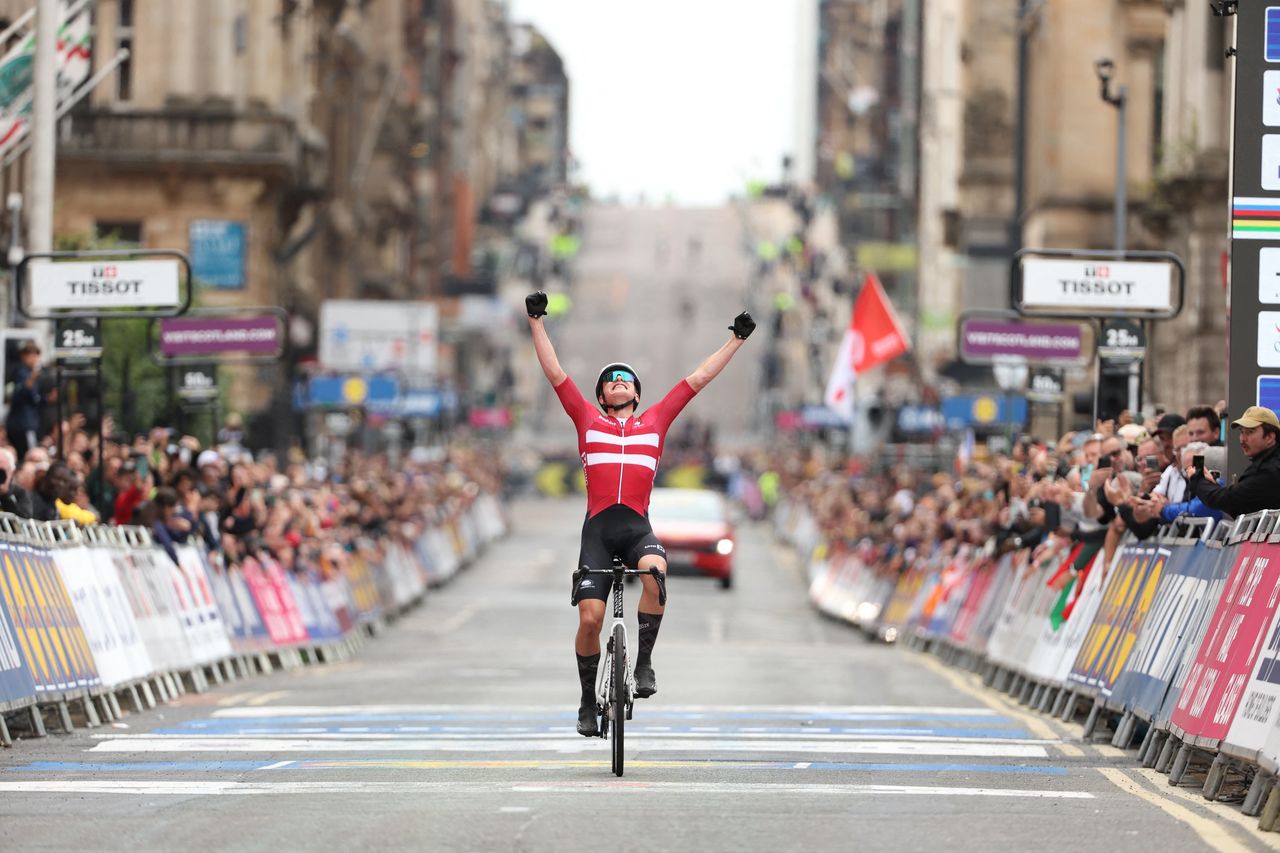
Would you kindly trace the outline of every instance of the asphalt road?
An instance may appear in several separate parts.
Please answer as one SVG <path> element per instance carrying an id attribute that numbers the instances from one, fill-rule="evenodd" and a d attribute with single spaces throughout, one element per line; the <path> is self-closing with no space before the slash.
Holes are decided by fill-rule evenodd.
<path id="1" fill-rule="evenodd" d="M 243 680 L 128 718 L 118 727 L 21 742 L 0 754 L 0 850 L 431 850 L 435 851 L 712 850 L 1096 850 L 1157 851 L 1270 849 L 1277 838 L 1250 833 L 1249 821 L 1145 774 L 1128 755 L 1078 741 L 1078 733 L 1026 712 L 926 656 L 873 643 L 810 610 L 795 559 L 773 544 L 766 527 L 742 529 L 737 583 L 731 592 L 698 578 L 676 578 L 655 656 L 660 692 L 639 704 L 628 732 L 628 772 L 619 780 L 610 773 L 608 743 L 572 732 L 577 696 L 567 575 L 576 554 L 581 498 L 516 503 L 513 533 L 349 661 Z"/>

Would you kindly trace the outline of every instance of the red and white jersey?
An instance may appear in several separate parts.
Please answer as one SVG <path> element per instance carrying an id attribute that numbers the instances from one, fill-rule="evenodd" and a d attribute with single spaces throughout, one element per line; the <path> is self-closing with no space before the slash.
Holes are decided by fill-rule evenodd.
<path id="1" fill-rule="evenodd" d="M 578 446 L 586 480 L 589 518 L 616 504 L 622 504 L 646 516 L 658 464 L 669 425 L 697 392 L 683 379 L 657 404 L 640 415 L 622 419 L 605 414 L 587 401 L 569 377 L 554 388 L 563 407 L 574 423 L 578 434 Z"/>

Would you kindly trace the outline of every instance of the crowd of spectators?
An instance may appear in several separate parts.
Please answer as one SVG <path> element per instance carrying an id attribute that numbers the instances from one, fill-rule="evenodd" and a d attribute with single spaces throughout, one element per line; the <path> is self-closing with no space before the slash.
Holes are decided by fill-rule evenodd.
<path id="1" fill-rule="evenodd" d="M 0 432 L 0 511 L 39 521 L 69 520 L 84 526 L 100 524 L 144 526 L 176 562 L 176 546 L 194 540 L 231 562 L 264 549 L 287 569 L 336 565 L 359 543 L 375 543 L 388 536 L 412 543 L 428 526 L 438 527 L 457 517 L 482 492 L 499 496 L 504 488 L 500 450 L 464 440 L 434 452 L 419 448 L 393 462 L 385 454 L 369 455 L 351 450 L 336 468 L 306 458 L 296 450 L 282 457 L 271 451 L 254 452 L 243 446 L 239 420 L 231 417 L 213 446 L 203 446 L 197 438 L 162 426 L 130 437 L 118 434 L 109 416 L 103 425 L 104 441 L 76 415 L 42 438 L 29 434 L 30 445 L 19 458 L 16 445 Z"/>
<path id="2" fill-rule="evenodd" d="M 1148 539 L 1182 516 L 1231 518 L 1265 509 L 1280 509 L 1280 421 L 1272 410 L 1254 406 L 1230 423 L 1222 421 L 1224 402 L 1214 406 L 1196 406 L 1183 413 L 1161 413 L 1139 422 L 1125 414 L 1113 420 L 1099 421 L 1094 430 L 1071 432 L 1052 442 L 1022 435 L 1007 453 L 985 454 L 957 462 L 956 471 L 932 473 L 900 466 L 878 471 L 863 460 L 839 457 L 815 445 L 775 460 L 748 458 L 744 469 L 759 472 L 749 492 L 766 493 L 771 489 L 808 507 L 825 540 L 842 547 L 881 548 L 882 565 L 891 566 L 939 543 L 991 545 L 1001 551 L 1037 547 L 1048 539 L 1078 544 L 1081 565 L 1102 548 L 1110 557 L 1126 534 Z M 1250 463 L 1227 483 L 1225 440 L 1236 440 Z"/>

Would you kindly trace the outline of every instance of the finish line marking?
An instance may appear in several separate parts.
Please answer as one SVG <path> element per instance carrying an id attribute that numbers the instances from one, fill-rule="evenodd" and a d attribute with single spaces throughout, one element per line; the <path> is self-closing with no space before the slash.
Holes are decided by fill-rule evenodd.
<path id="1" fill-rule="evenodd" d="M 600 768 L 608 765 L 604 760 L 522 759 L 498 760 L 459 759 L 416 760 L 388 759 L 301 759 L 266 763 L 255 761 L 212 761 L 202 762 L 180 761 L 130 762 L 60 762 L 40 761 L 5 769 L 9 773 L 94 773 L 248 772 L 286 770 L 293 772 L 308 771 L 379 769 L 432 770 L 519 769 L 561 769 Z M 717 770 L 800 770 L 854 772 L 951 772 L 1023 775 L 1065 776 L 1069 772 L 1063 767 L 942 762 L 929 763 L 915 762 L 876 763 L 862 762 L 792 762 L 713 760 L 639 760 L 627 762 L 630 767 Z"/>
<path id="2" fill-rule="evenodd" d="M 258 718 L 296 716 L 331 717 L 335 715 L 414 714 L 491 712 L 497 714 L 547 713 L 562 718 L 566 712 L 565 705 L 526 705 L 522 706 L 474 705 L 402 705 L 278 706 L 217 708 L 213 713 L 213 717 L 226 718 L 253 717 Z M 828 719 L 834 716 L 871 714 L 961 716 L 999 716 L 998 712 L 986 706 L 959 707 L 953 706 L 806 706 L 788 705 L 662 706 L 647 707 L 657 717 L 665 713 L 686 714 L 764 714 L 777 713 L 801 715 L 810 719 Z"/>
<path id="3" fill-rule="evenodd" d="M 400 781 L 391 782 L 336 780 L 324 782 L 247 782 L 227 780 L 138 781 L 134 780 L 74 781 L 47 780 L 43 781 L 0 781 L 0 793 L 28 793 L 203 796 L 294 794 L 376 794 L 381 796 L 409 793 L 430 792 L 447 794 L 524 793 L 578 793 L 583 792 L 648 794 L 785 794 L 847 796 L 945 796 L 1044 799 L 1093 799 L 1094 795 L 1087 792 L 929 786 L 671 782 L 535 782 L 480 784 L 475 783 Z"/>
<path id="4" fill-rule="evenodd" d="M 552 752 L 562 754 L 592 753 L 604 748 L 603 744 L 591 743 L 587 739 L 497 740 L 360 739 L 177 737 L 153 737 L 141 735 L 127 738 L 108 736 L 89 751 L 101 753 L 163 753 L 212 752 L 235 753 L 396 752 Z M 771 752 L 879 755 L 911 755 L 961 757 L 1048 758 L 1047 751 L 1043 745 L 1023 743 L 977 743 L 946 741 L 774 741 L 672 739 L 666 741 L 638 739 L 632 748 L 638 752 Z"/>

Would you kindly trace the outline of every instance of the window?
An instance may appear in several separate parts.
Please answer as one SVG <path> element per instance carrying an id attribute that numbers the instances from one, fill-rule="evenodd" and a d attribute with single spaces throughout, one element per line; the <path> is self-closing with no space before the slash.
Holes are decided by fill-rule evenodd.
<path id="1" fill-rule="evenodd" d="M 142 223 L 138 221 L 96 221 L 95 226 L 95 239 L 104 242 L 123 248 L 142 248 Z"/>
<path id="2" fill-rule="evenodd" d="M 116 97 L 118 101 L 126 102 L 132 100 L 132 72 L 133 58 L 132 54 L 133 40 L 133 17 L 134 13 L 133 0 L 118 0 L 117 43 L 117 50 L 129 50 L 131 55 L 119 65 L 116 71 Z"/>
<path id="3" fill-rule="evenodd" d="M 235 19 L 233 27 L 233 37 L 235 53 L 239 56 L 244 55 L 248 46 L 248 17 L 244 14 L 240 14 Z"/>

